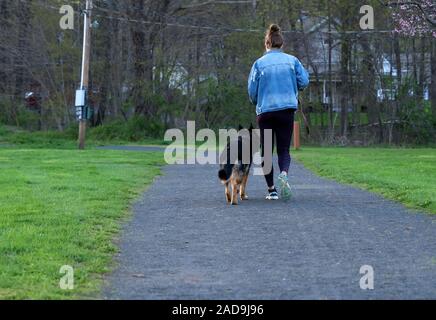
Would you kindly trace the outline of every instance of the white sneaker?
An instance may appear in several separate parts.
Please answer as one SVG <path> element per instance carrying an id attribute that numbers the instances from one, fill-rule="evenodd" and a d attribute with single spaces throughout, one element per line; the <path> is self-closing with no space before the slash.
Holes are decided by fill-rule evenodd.
<path id="1" fill-rule="evenodd" d="M 269 193 L 266 198 L 266 200 L 279 200 L 279 197 L 277 192 L 275 188 L 273 191 L 269 191 Z"/>

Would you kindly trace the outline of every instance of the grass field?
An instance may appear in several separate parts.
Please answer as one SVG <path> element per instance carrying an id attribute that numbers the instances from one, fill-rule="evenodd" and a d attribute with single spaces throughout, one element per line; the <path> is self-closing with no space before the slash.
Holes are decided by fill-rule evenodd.
<path id="1" fill-rule="evenodd" d="M 159 172 L 163 159 L 160 153 L 121 152 L 92 150 L 83 152 L 72 150 L 22 149 L 0 147 L 0 299 L 66 299 L 78 297 L 94 297 L 98 294 L 103 273 L 107 272 L 116 249 L 113 241 L 119 231 L 120 221 L 128 215 L 128 209 L 132 201 Z M 71 265 L 75 272 L 75 289 L 71 291 L 60 290 L 59 281 L 62 276 L 59 272 L 62 265 Z"/>
<path id="2" fill-rule="evenodd" d="M 398 201 L 411 208 L 415 208 L 436 214 L 436 149 L 396 149 L 374 148 L 305 148 L 301 151 L 294 152 L 294 156 L 312 170 L 322 176 L 334 179 L 341 182 L 358 186 L 364 189 L 379 193 L 390 199 Z"/>

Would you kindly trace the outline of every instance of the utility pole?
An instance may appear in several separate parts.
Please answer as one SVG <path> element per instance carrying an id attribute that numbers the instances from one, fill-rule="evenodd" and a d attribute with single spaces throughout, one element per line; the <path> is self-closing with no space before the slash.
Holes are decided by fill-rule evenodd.
<path id="1" fill-rule="evenodd" d="M 83 46 L 82 66 L 81 75 L 81 83 L 80 88 L 81 92 L 86 93 L 88 91 L 89 83 L 89 67 L 90 61 L 91 39 L 91 29 L 92 7 L 92 0 L 86 0 L 86 9 L 84 13 L 84 23 Z M 86 106 L 82 106 L 82 114 L 79 119 L 79 149 L 84 151 L 85 147 L 86 132 L 87 122 L 87 110 Z M 85 94 L 85 105 L 87 99 Z"/>

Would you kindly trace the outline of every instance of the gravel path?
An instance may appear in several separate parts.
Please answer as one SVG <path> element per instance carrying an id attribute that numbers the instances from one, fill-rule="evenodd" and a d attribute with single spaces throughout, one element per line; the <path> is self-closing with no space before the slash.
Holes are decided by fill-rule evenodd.
<path id="1" fill-rule="evenodd" d="M 293 163 L 291 180 L 294 187 L 294 200 L 288 203 L 264 201 L 265 185 L 263 177 L 251 177 L 248 189 L 251 200 L 234 207 L 225 204 L 224 191 L 217 179 L 217 168 L 213 166 L 167 166 L 164 173 L 134 206 L 134 217 L 125 227 L 120 244 L 121 253 L 117 256 L 118 268 L 108 278 L 103 294 L 106 299 L 393 299 L 436 299 L 436 218 L 425 214 L 409 211 L 402 206 L 370 193 L 317 177 L 300 165 Z M 363 291 L 360 287 L 360 268 L 364 265 L 371 265 L 375 271 L 374 290 Z M 154 149 L 141 148 L 145 151 Z"/>

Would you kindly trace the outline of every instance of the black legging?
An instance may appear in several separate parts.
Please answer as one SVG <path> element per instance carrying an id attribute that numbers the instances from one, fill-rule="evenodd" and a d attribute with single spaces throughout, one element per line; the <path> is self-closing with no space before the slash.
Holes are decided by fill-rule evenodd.
<path id="1" fill-rule="evenodd" d="M 259 115 L 257 119 L 261 135 L 262 157 L 265 157 L 265 153 L 268 152 L 267 156 L 272 156 L 276 139 L 277 145 L 277 150 L 279 167 L 281 172 L 288 172 L 290 167 L 291 161 L 290 150 L 292 137 L 293 133 L 295 109 L 280 110 L 282 111 L 271 112 Z M 264 130 L 268 129 L 272 130 L 272 136 L 273 138 L 271 150 L 265 150 L 265 137 Z M 274 170 L 272 169 L 268 172 L 265 171 L 265 177 L 269 188 L 274 187 Z"/>

